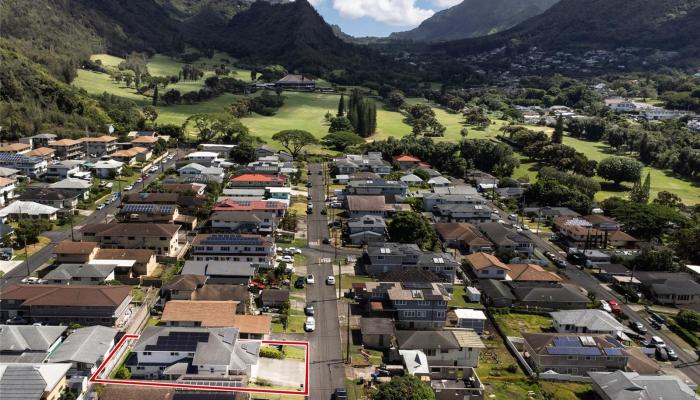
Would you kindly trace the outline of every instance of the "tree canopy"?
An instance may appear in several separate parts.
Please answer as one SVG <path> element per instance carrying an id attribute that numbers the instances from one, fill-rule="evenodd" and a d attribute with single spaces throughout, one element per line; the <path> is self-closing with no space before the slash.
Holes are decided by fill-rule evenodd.
<path id="1" fill-rule="evenodd" d="M 289 151 L 291 155 L 295 158 L 297 157 L 303 148 L 309 145 L 318 144 L 319 142 L 310 132 L 302 130 L 284 130 L 274 134 L 272 137 L 273 140 L 278 142 Z"/>
<path id="2" fill-rule="evenodd" d="M 599 162 L 597 169 L 598 175 L 604 179 L 611 181 L 618 185 L 622 182 L 635 182 L 641 179 L 642 164 L 640 162 L 630 158 L 624 157 L 608 157 Z"/>
<path id="3" fill-rule="evenodd" d="M 406 211 L 398 213 L 393 217 L 388 225 L 388 231 L 390 238 L 394 241 L 402 243 L 414 243 L 423 249 L 432 249 L 437 242 L 437 236 L 432 226 L 428 220 L 420 214 L 412 211 Z"/>
<path id="4" fill-rule="evenodd" d="M 349 131 L 338 131 L 336 132 L 330 133 L 322 138 L 322 144 L 327 147 L 339 151 L 344 151 L 348 147 L 358 145 L 364 143 L 363 138 L 353 132 Z"/>
<path id="5" fill-rule="evenodd" d="M 423 382 L 413 375 L 405 375 L 407 376 L 395 377 L 388 382 L 379 385 L 376 392 L 372 397 L 375 400 L 435 400 L 435 395 L 430 386 Z"/>

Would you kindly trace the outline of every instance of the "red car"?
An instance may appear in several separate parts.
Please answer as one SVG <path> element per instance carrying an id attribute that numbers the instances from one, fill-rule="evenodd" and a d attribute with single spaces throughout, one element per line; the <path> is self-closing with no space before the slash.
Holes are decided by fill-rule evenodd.
<path id="1" fill-rule="evenodd" d="M 608 304 L 609 304 L 612 311 L 612 312 L 617 313 L 618 313 L 622 310 L 616 300 L 608 300 Z"/>

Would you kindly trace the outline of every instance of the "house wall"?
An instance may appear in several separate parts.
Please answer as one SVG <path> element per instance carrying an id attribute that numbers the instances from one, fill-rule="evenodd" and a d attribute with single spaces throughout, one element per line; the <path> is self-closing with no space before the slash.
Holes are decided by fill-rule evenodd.
<path id="1" fill-rule="evenodd" d="M 478 365 L 480 350 L 475 348 L 461 348 L 459 349 L 422 349 L 426 356 L 430 366 L 454 366 L 475 367 Z"/>
<path id="2" fill-rule="evenodd" d="M 98 238 L 103 248 L 147 249 L 152 249 L 158 254 L 162 255 L 173 256 L 176 254 L 178 241 L 176 234 L 171 237 L 150 237 L 128 236 L 104 236 Z M 91 236 L 83 235 L 83 240 L 87 239 L 92 240 Z"/>
<path id="3" fill-rule="evenodd" d="M 506 278 L 507 275 L 505 269 L 494 266 L 489 266 L 489 267 L 477 270 L 472 268 L 476 276 L 481 279 L 497 279 L 501 280 Z"/>
<path id="4" fill-rule="evenodd" d="M 396 311 L 396 322 L 398 327 L 404 329 L 438 329 L 444 327 L 447 310 L 447 302 L 434 300 L 426 301 L 416 301 L 410 300 L 398 301 L 392 301 L 393 306 Z"/>
<path id="5" fill-rule="evenodd" d="M 457 327 L 466 328 L 474 330 L 476 333 L 480 334 L 483 332 L 485 325 L 485 320 L 481 319 L 458 319 Z"/>
<path id="6" fill-rule="evenodd" d="M 61 394 L 66 386 L 66 376 L 59 380 L 57 384 L 49 391 L 42 396 L 42 400 L 58 400 L 61 398 Z"/>

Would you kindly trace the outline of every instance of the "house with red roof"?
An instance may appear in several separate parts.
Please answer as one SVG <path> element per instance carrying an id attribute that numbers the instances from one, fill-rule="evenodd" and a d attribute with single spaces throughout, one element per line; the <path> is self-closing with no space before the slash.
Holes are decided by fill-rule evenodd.
<path id="1" fill-rule="evenodd" d="M 224 199 L 214 205 L 213 212 L 255 213 L 272 213 L 281 218 L 286 212 L 287 206 L 284 202 L 271 200 L 244 200 Z"/>
<path id="2" fill-rule="evenodd" d="M 243 174 L 237 176 L 231 177 L 230 181 L 232 187 L 255 187 L 259 188 L 263 187 L 282 187 L 287 185 L 287 178 L 279 176 L 260 174 Z"/>
<path id="3" fill-rule="evenodd" d="M 393 156 L 393 161 L 398 165 L 401 170 L 406 170 L 419 167 L 430 167 L 430 164 L 424 162 L 420 159 L 416 157 L 408 155 Z"/>

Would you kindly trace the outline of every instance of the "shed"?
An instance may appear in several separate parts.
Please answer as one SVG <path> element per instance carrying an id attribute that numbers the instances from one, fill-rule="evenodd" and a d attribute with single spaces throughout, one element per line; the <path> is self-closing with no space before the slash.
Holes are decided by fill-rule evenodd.
<path id="1" fill-rule="evenodd" d="M 465 293 L 467 296 L 470 302 L 480 302 L 481 296 L 481 292 L 475 287 L 471 287 L 467 286 L 469 287 L 465 287 Z"/>
<path id="2" fill-rule="evenodd" d="M 457 317 L 457 326 L 461 328 L 466 328 L 474 330 L 476 333 L 481 334 L 484 330 L 485 325 L 486 317 L 483 311 L 479 310 L 471 309 L 457 309 L 453 311 Z"/>
<path id="3" fill-rule="evenodd" d="M 360 324 L 362 337 L 362 341 L 365 347 L 379 349 L 387 349 L 392 345 L 395 335 L 395 331 L 394 322 L 389 318 L 372 318 L 362 317 Z"/>

